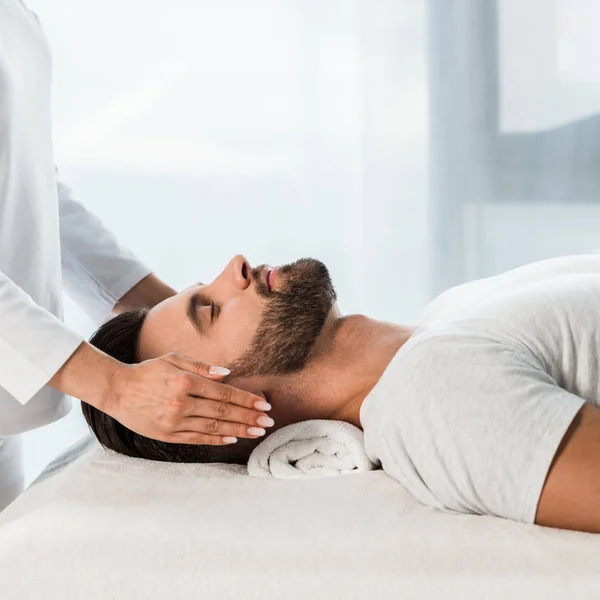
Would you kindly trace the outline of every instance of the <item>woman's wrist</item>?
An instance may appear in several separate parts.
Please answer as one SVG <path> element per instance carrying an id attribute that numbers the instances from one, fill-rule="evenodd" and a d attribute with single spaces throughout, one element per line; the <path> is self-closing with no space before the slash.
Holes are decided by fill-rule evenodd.
<path id="1" fill-rule="evenodd" d="M 127 366 L 98 350 L 86 342 L 82 343 L 51 379 L 48 383 L 49 386 L 71 396 L 78 398 L 104 412 L 111 413 L 118 400 L 115 396 L 115 392 L 119 378 L 127 371 Z"/>

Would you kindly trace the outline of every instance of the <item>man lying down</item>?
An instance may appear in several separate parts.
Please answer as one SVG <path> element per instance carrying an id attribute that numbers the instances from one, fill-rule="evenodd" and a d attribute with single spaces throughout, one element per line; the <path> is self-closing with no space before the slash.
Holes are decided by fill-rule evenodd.
<path id="1" fill-rule="evenodd" d="M 427 306 L 416 327 L 376 321 L 363 315 L 340 316 L 329 274 L 324 264 L 308 258 L 273 270 L 263 265 L 252 269 L 243 256 L 235 256 L 212 283 L 194 285 L 150 310 L 125 313 L 104 324 L 90 341 L 100 349 L 124 362 L 139 362 L 173 351 L 208 364 L 227 365 L 231 371 L 228 383 L 264 395 L 271 405 L 275 428 L 308 419 L 342 420 L 363 428 L 368 456 L 424 504 L 446 511 L 494 515 L 528 523 L 600 533 L 600 255 L 557 258 L 532 264 L 500 275 L 460 285 L 441 294 Z M 82 407 L 86 418 L 101 444 L 118 452 L 147 459 L 186 462 L 246 462 L 260 435 L 228 445 L 196 446 L 153 441 L 136 434 L 87 404 Z M 229 412 L 218 417 L 235 421 L 235 405 L 223 405 Z M 234 422 L 230 431 L 219 431 L 224 436 L 237 435 Z"/>

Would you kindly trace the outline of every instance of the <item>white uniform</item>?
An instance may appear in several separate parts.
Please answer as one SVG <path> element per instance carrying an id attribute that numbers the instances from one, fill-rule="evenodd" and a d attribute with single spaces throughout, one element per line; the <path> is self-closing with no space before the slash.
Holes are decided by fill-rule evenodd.
<path id="1" fill-rule="evenodd" d="M 468 283 L 445 291 L 426 308 L 412 337 L 398 352 L 360 409 L 368 454 L 424 504 L 449 512 L 489 514 L 529 523 L 534 521 L 543 485 L 560 443 L 584 402 L 600 407 L 600 255 L 561 257 L 532 264 L 497 276 Z"/>
<path id="2" fill-rule="evenodd" d="M 0 438 L 20 433 L 52 422 L 64 416 L 70 409 L 69 401 L 62 394 L 44 386 L 81 343 L 82 338 L 62 324 L 62 278 L 68 290 L 96 321 L 106 316 L 117 300 L 150 272 L 128 251 L 119 246 L 114 237 L 100 222 L 72 197 L 71 189 L 57 183 L 53 155 L 51 121 L 51 60 L 48 46 L 37 18 L 20 0 L 0 0 Z M 17 463 L 13 442 L 0 444 L 0 490 L 2 486 L 2 473 L 8 470 L 6 454 L 2 459 L 2 448 L 10 447 L 11 464 Z"/>

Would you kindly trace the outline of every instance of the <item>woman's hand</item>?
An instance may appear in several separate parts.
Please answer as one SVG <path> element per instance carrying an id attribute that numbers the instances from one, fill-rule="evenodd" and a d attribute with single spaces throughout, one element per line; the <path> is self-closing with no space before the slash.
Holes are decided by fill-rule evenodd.
<path id="1" fill-rule="evenodd" d="M 50 386 L 76 397 L 111 416 L 132 431 L 149 438 L 173 443 L 222 445 L 236 442 L 238 437 L 255 439 L 265 434 L 265 427 L 273 426 L 273 422 L 266 413 L 271 407 L 262 397 L 220 382 L 229 373 L 227 369 L 214 367 L 173 354 L 131 365 L 119 362 L 84 342 L 49 382 Z"/>
<path id="2" fill-rule="evenodd" d="M 219 382 L 230 373 L 226 368 L 214 367 L 174 354 L 168 355 L 125 367 L 117 372 L 107 406 L 102 410 L 133 431 L 150 438 L 173 443 L 222 445 L 236 442 L 238 438 L 257 438 L 265 434 L 265 427 L 273 426 L 273 422 L 264 411 L 271 409 L 265 398 Z"/>

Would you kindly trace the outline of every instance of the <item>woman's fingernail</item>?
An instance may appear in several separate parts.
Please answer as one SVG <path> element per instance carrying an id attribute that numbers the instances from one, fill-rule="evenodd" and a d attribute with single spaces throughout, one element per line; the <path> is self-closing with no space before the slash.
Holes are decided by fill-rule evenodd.
<path id="1" fill-rule="evenodd" d="M 212 375 L 226 376 L 230 374 L 230 370 L 226 368 L 217 366 L 210 366 L 209 369 L 209 374 Z"/>
<path id="2" fill-rule="evenodd" d="M 224 437 L 223 440 L 225 443 L 230 444 L 236 443 L 238 441 L 236 437 Z"/>
<path id="3" fill-rule="evenodd" d="M 267 411 L 272 409 L 270 408 L 272 408 L 270 404 L 264 401 L 257 401 L 254 406 L 257 410 Z"/>
<path id="4" fill-rule="evenodd" d="M 257 424 L 262 426 L 265 427 L 272 427 L 274 424 L 274 420 L 268 417 L 261 417 L 257 419 Z"/>
<path id="5" fill-rule="evenodd" d="M 253 427 L 251 427 L 247 429 L 248 434 L 252 436 L 262 436 L 266 433 L 265 429 Z"/>

